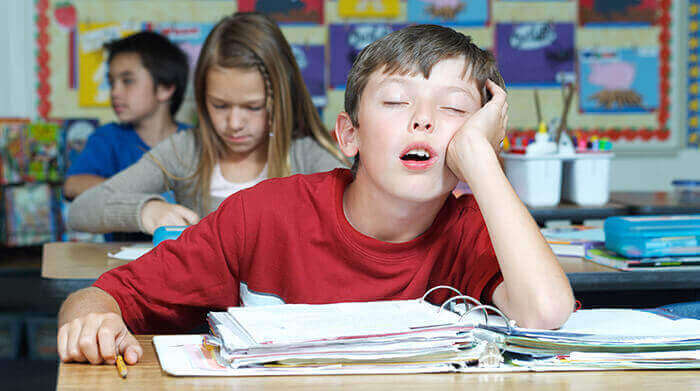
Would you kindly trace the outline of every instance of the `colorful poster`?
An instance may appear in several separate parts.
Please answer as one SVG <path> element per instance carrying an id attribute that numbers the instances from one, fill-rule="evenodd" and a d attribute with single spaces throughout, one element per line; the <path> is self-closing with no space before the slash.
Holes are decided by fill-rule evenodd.
<path id="1" fill-rule="evenodd" d="M 390 33 L 406 26 L 403 24 L 367 23 L 369 24 L 333 24 L 329 26 L 330 44 L 330 83 L 332 88 L 344 88 L 347 76 L 352 66 L 353 61 L 362 49 L 371 43 L 389 33 Z"/>
<path id="2" fill-rule="evenodd" d="M 47 181 L 56 182 L 62 179 L 63 175 L 63 171 L 59 163 L 62 161 L 59 154 L 60 132 L 61 126 L 57 123 L 37 122 L 35 123 L 30 123 L 27 128 L 27 137 L 25 141 L 29 161 L 26 180 L 31 181 Z"/>
<path id="3" fill-rule="evenodd" d="M 0 179 L 0 183 L 5 184 L 14 184 L 22 182 L 27 169 L 28 159 L 25 142 L 26 134 L 26 126 L 29 121 L 25 119 L 0 119 L 0 152 L 2 172 Z"/>
<path id="4" fill-rule="evenodd" d="M 63 128 L 61 133 L 63 150 L 63 165 L 66 173 L 71 164 L 83 150 L 88 138 L 96 129 L 99 125 L 98 119 L 82 118 L 74 118 L 63 120 Z"/>
<path id="5" fill-rule="evenodd" d="M 481 26 L 488 24 L 489 18 L 489 0 L 408 0 L 407 8 L 408 18 L 408 22 L 421 23 L 451 24 L 458 25 Z"/>
<path id="6" fill-rule="evenodd" d="M 238 12 L 250 12 L 254 11 L 266 14 L 279 23 L 305 23 L 322 24 L 324 13 L 324 0 L 238 0 Z"/>
<path id="7" fill-rule="evenodd" d="M 321 45 L 309 45 L 291 44 L 292 51 L 299 67 L 306 86 L 314 104 L 317 107 L 322 107 L 326 105 L 327 101 L 325 79 L 325 46 Z"/>
<path id="8" fill-rule="evenodd" d="M 657 22 L 659 10 L 658 4 L 658 0 L 579 0 L 579 18 L 580 24 L 588 27 L 601 26 L 612 24 L 620 26 L 629 25 L 629 26 L 652 25 Z"/>
<path id="9" fill-rule="evenodd" d="M 496 54 L 502 75 L 507 85 L 514 86 L 550 86 L 575 81 L 575 70 L 574 27 L 572 23 L 524 23 L 520 24 L 498 24 L 496 30 Z"/>
<path id="10" fill-rule="evenodd" d="M 340 17 L 349 18 L 367 17 L 372 18 L 395 18 L 399 16 L 400 10 L 400 0 L 338 0 L 338 13 Z"/>
<path id="11" fill-rule="evenodd" d="M 659 104 L 659 65 L 658 48 L 654 47 L 647 48 L 599 49 L 580 49 L 579 54 L 580 80 L 579 96 L 580 108 L 582 112 L 609 113 L 632 113 L 637 112 L 642 113 L 655 110 Z"/>
<path id="12" fill-rule="evenodd" d="M 12 246 L 35 245 L 55 240 L 57 232 L 56 228 L 55 211 L 56 203 L 54 199 L 55 194 L 47 183 L 41 184 L 26 184 L 19 186 L 9 186 L 4 188 L 5 196 L 6 238 L 6 244 Z"/>
<path id="13" fill-rule="evenodd" d="M 83 107 L 109 107 L 110 103 L 109 97 L 108 66 L 106 62 L 106 54 L 102 46 L 107 42 L 127 36 L 142 30 L 143 23 L 79 23 L 79 104 Z"/>
<path id="14" fill-rule="evenodd" d="M 193 85 L 194 73 L 198 57 L 205 40 L 214 25 L 210 23 L 198 23 L 176 22 L 174 23 L 147 23 L 146 29 L 157 32 L 167 37 L 181 48 L 187 55 L 190 69 L 188 81 L 188 87 L 186 92 L 185 99 L 190 100 L 194 100 L 194 93 L 191 87 Z"/>

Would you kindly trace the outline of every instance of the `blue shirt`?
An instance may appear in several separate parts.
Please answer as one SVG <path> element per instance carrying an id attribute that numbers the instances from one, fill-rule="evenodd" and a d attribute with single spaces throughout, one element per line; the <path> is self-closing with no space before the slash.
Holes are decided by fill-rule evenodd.
<path id="1" fill-rule="evenodd" d="M 88 139 L 84 149 L 70 165 L 66 177 L 82 174 L 90 174 L 108 178 L 137 162 L 145 152 L 149 151 L 150 147 L 143 141 L 130 124 L 119 124 L 114 122 L 99 127 Z M 190 128 L 190 126 L 177 122 L 178 131 Z"/>

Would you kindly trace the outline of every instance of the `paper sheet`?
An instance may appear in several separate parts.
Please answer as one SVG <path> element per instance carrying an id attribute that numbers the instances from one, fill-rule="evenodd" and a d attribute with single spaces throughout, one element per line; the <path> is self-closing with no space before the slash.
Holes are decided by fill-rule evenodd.
<path id="1" fill-rule="evenodd" d="M 142 245 L 137 245 L 127 246 L 121 247 L 120 251 L 116 253 L 108 253 L 108 257 L 123 260 L 134 260 L 140 257 L 148 252 L 154 248 L 150 245 Z"/>

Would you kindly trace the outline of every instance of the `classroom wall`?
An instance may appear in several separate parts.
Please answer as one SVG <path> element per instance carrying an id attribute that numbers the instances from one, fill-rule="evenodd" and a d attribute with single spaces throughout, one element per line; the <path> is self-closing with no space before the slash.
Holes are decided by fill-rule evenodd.
<path id="1" fill-rule="evenodd" d="M 36 117 L 36 97 L 34 93 L 36 81 L 34 52 L 35 52 L 33 23 L 34 13 L 34 2 L 23 0 L 3 0 L 0 9 L 0 33 L 4 37 L 0 42 L 0 52 L 8 54 L 5 61 L 0 61 L 0 117 Z M 647 152 L 619 154 L 612 162 L 611 190 L 669 190 L 673 179 L 681 178 L 700 179 L 700 151 L 696 149 L 686 149 L 684 139 L 680 150 L 657 154 Z M 678 137 L 685 138 L 685 103 L 675 104 L 672 127 L 680 130 Z M 673 67 L 674 72 L 684 72 L 686 57 L 681 49 L 680 55 L 674 58 Z M 680 11 L 674 15 L 682 15 L 688 6 L 687 0 L 677 0 L 676 5 Z M 676 94 L 684 94 L 686 85 L 674 85 Z M 222 7 L 223 3 L 207 2 Z M 680 44 L 686 41 L 678 39 L 676 43 Z"/>

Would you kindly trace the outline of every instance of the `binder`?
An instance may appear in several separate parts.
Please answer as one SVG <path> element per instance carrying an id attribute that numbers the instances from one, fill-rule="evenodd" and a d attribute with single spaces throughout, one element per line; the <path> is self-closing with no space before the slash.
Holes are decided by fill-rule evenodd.
<path id="1" fill-rule="evenodd" d="M 700 320 L 676 319 L 665 314 L 635 310 L 580 310 L 559 330 L 537 330 L 520 328 L 496 308 L 485 305 L 451 287 L 440 286 L 431 289 L 420 299 L 316 305 L 292 304 L 251 307 L 234 307 L 225 312 L 210 312 L 208 319 L 212 334 L 202 336 L 155 336 L 154 342 L 163 371 L 175 376 L 231 376 L 345 374 L 452 373 L 471 372 L 521 372 L 660 368 L 660 356 L 669 368 L 700 368 Z M 436 289 L 450 289 L 457 294 L 438 306 L 429 303 L 424 299 Z M 617 319 L 631 332 L 626 334 L 616 323 Z"/>

